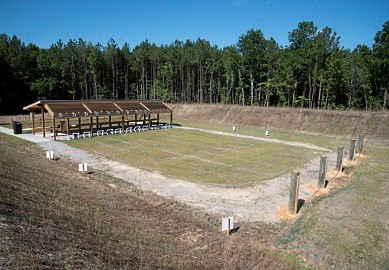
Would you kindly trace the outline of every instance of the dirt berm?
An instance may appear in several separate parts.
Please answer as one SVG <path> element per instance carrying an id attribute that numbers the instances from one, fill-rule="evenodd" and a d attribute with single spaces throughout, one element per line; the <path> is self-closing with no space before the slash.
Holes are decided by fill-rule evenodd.
<path id="1" fill-rule="evenodd" d="M 388 111 L 378 112 L 352 111 L 333 111 L 306 109 L 249 106 L 229 105 L 209 105 L 187 104 L 168 104 L 174 111 L 174 121 L 181 120 L 195 120 L 219 123 L 224 124 L 238 124 L 280 129 L 345 136 L 355 136 L 361 133 L 365 133 L 370 139 L 389 140 L 389 115 Z"/>

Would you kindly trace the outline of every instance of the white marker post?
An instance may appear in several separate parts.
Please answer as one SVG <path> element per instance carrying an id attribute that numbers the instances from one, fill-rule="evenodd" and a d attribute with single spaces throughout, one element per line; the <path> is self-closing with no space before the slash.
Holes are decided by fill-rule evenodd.
<path id="1" fill-rule="evenodd" d="M 79 172 L 87 172 L 88 170 L 88 166 L 85 162 L 85 164 L 79 164 Z"/>
<path id="2" fill-rule="evenodd" d="M 46 151 L 46 158 L 51 159 L 53 159 L 53 151 Z"/>
<path id="3" fill-rule="evenodd" d="M 269 135 L 269 131 L 266 130 L 265 133 L 266 137 L 270 136 Z"/>
<path id="4" fill-rule="evenodd" d="M 228 217 L 226 218 L 222 218 L 222 231 L 227 231 L 227 236 L 231 235 L 230 234 L 230 232 L 234 227 L 233 222 L 234 224 L 234 218 L 232 217 Z"/>
<path id="5" fill-rule="evenodd" d="M 233 133 L 234 132 L 236 131 L 236 127 L 234 125 L 232 129 L 233 129 Z"/>

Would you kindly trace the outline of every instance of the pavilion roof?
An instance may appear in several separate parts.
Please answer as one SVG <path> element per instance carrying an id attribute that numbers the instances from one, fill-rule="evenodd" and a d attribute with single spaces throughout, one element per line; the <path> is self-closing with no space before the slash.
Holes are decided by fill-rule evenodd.
<path id="1" fill-rule="evenodd" d="M 34 111 L 44 109 L 54 118 L 72 118 L 87 117 L 103 115 L 137 115 L 161 113 L 171 113 L 172 109 L 161 100 L 40 100 L 24 107 L 23 110 Z"/>

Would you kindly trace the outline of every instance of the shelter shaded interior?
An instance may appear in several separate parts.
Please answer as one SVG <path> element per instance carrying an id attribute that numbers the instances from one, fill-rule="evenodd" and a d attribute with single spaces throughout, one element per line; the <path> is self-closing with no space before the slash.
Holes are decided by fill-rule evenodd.
<path id="1" fill-rule="evenodd" d="M 170 112 L 171 110 L 167 105 L 162 102 L 152 101 L 143 101 L 145 102 L 141 102 L 151 111 L 158 112 Z"/>
<path id="2" fill-rule="evenodd" d="M 101 102 L 97 103 L 93 102 L 87 102 L 89 103 L 85 103 L 85 105 L 92 113 L 97 112 L 103 113 L 107 112 L 111 112 L 122 111 L 112 102 Z"/>
<path id="3" fill-rule="evenodd" d="M 48 112 L 59 117 L 60 118 L 65 117 L 73 117 L 84 116 L 86 112 L 87 113 L 89 114 L 89 112 L 85 106 L 80 102 L 72 102 L 71 104 L 63 102 L 61 103 L 50 103 L 46 104 L 46 108 Z M 60 114 L 64 115 L 61 117 Z"/>
<path id="4" fill-rule="evenodd" d="M 127 113 L 127 111 L 132 114 L 136 114 L 147 111 L 147 108 L 139 102 L 123 101 L 120 101 L 116 102 L 117 106 L 119 106 L 121 109 L 122 107 L 123 112 Z"/>

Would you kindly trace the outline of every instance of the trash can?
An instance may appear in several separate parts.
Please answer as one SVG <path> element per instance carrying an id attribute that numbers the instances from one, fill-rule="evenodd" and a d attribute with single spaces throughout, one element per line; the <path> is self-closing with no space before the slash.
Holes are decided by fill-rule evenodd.
<path id="1" fill-rule="evenodd" d="M 22 123 L 16 121 L 12 121 L 13 131 L 14 129 L 14 134 L 22 134 Z"/>

